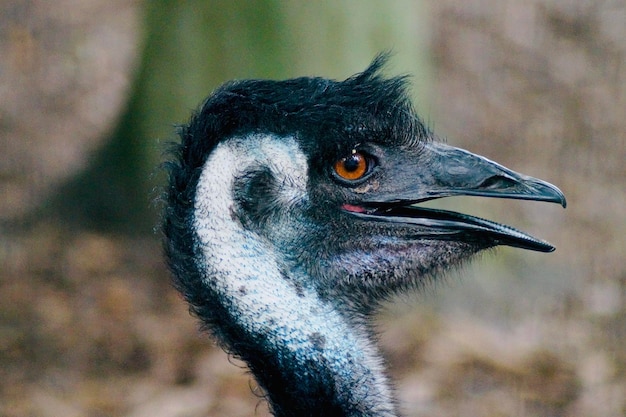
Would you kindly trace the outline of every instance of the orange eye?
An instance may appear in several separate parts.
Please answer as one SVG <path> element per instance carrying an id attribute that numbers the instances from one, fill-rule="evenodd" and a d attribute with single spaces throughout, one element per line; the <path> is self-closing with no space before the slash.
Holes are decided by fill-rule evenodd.
<path id="1" fill-rule="evenodd" d="M 366 157 L 362 153 L 354 152 L 349 156 L 341 159 L 335 163 L 334 168 L 337 175 L 343 179 L 351 181 L 357 180 L 363 177 L 368 172 L 368 162 Z"/>

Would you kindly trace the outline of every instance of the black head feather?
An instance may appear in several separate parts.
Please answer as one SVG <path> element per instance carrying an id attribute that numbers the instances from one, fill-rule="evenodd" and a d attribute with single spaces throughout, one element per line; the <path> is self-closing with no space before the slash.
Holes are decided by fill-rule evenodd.
<path id="1" fill-rule="evenodd" d="M 393 143 L 413 146 L 430 138 L 430 133 L 414 112 L 408 92 L 408 76 L 386 78 L 381 74 L 389 54 L 379 54 L 366 70 L 343 81 L 338 81 L 317 77 L 304 77 L 281 81 L 265 80 L 244 80 L 227 82 L 212 93 L 192 116 L 189 123 L 179 128 L 180 143 L 172 151 L 173 159 L 166 164 L 170 176 L 164 221 L 165 251 L 177 285 L 192 306 L 202 306 L 207 298 L 195 265 L 190 224 L 198 179 L 205 161 L 219 142 L 234 136 L 258 133 L 298 137 L 302 148 L 312 161 L 335 160 L 363 142 Z M 325 165 L 312 164 L 310 168 L 321 175 Z"/>

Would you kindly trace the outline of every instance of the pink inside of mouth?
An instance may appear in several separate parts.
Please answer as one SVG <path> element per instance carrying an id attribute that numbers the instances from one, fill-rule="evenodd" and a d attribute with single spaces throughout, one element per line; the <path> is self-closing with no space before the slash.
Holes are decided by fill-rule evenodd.
<path id="1" fill-rule="evenodd" d="M 357 213 L 365 213 L 366 211 L 367 210 L 363 207 L 349 204 L 343 204 L 342 207 L 344 210 Z"/>

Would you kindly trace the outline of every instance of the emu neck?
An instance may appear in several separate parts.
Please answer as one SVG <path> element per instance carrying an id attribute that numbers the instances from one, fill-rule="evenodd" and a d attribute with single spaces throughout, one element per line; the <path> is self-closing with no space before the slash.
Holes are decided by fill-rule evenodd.
<path id="1" fill-rule="evenodd" d="M 307 279 L 286 266 L 273 243 L 253 231 L 244 228 L 235 216 L 237 204 L 233 193 L 234 181 L 260 166 L 271 167 L 273 175 L 289 177 L 284 183 L 290 201 L 305 197 L 306 191 L 306 159 L 292 139 L 259 136 L 242 140 L 232 139 L 217 146 L 205 164 L 198 185 L 195 204 L 194 228 L 196 235 L 196 251 L 201 268 L 202 278 L 214 308 L 209 319 L 214 332 L 229 351 L 245 360 L 258 382 L 265 390 L 273 412 L 278 416 L 344 415 L 349 416 L 395 416 L 395 408 L 377 349 L 363 326 L 355 326 L 328 301 L 322 300 Z"/>

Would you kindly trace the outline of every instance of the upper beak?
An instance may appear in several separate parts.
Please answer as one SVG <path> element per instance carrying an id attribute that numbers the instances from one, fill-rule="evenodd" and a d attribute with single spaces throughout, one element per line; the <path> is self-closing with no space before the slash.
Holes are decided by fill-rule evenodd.
<path id="1" fill-rule="evenodd" d="M 459 195 L 493 197 L 531 200 L 557 203 L 566 208 L 566 200 L 564 194 L 555 186 L 545 181 L 518 173 L 486 158 L 461 149 L 437 143 L 431 143 L 427 146 L 434 164 L 430 170 L 434 181 L 427 189 L 427 194 L 431 198 Z"/>
<path id="2" fill-rule="evenodd" d="M 557 187 L 544 181 L 515 172 L 486 158 L 461 149 L 434 142 L 424 144 L 420 160 L 428 163 L 416 161 L 414 168 L 410 162 L 401 163 L 403 173 L 394 172 L 394 181 L 386 181 L 378 190 L 363 196 L 361 209 L 355 210 L 343 207 L 355 215 L 374 220 L 407 224 L 420 227 L 420 236 L 427 236 L 436 239 L 483 240 L 492 245 L 506 245 L 546 252 L 554 251 L 554 247 L 546 242 L 509 227 L 484 219 L 455 212 L 417 207 L 415 204 L 433 199 L 451 196 L 476 196 L 521 199 L 551 202 L 566 206 L 565 196 Z"/>

